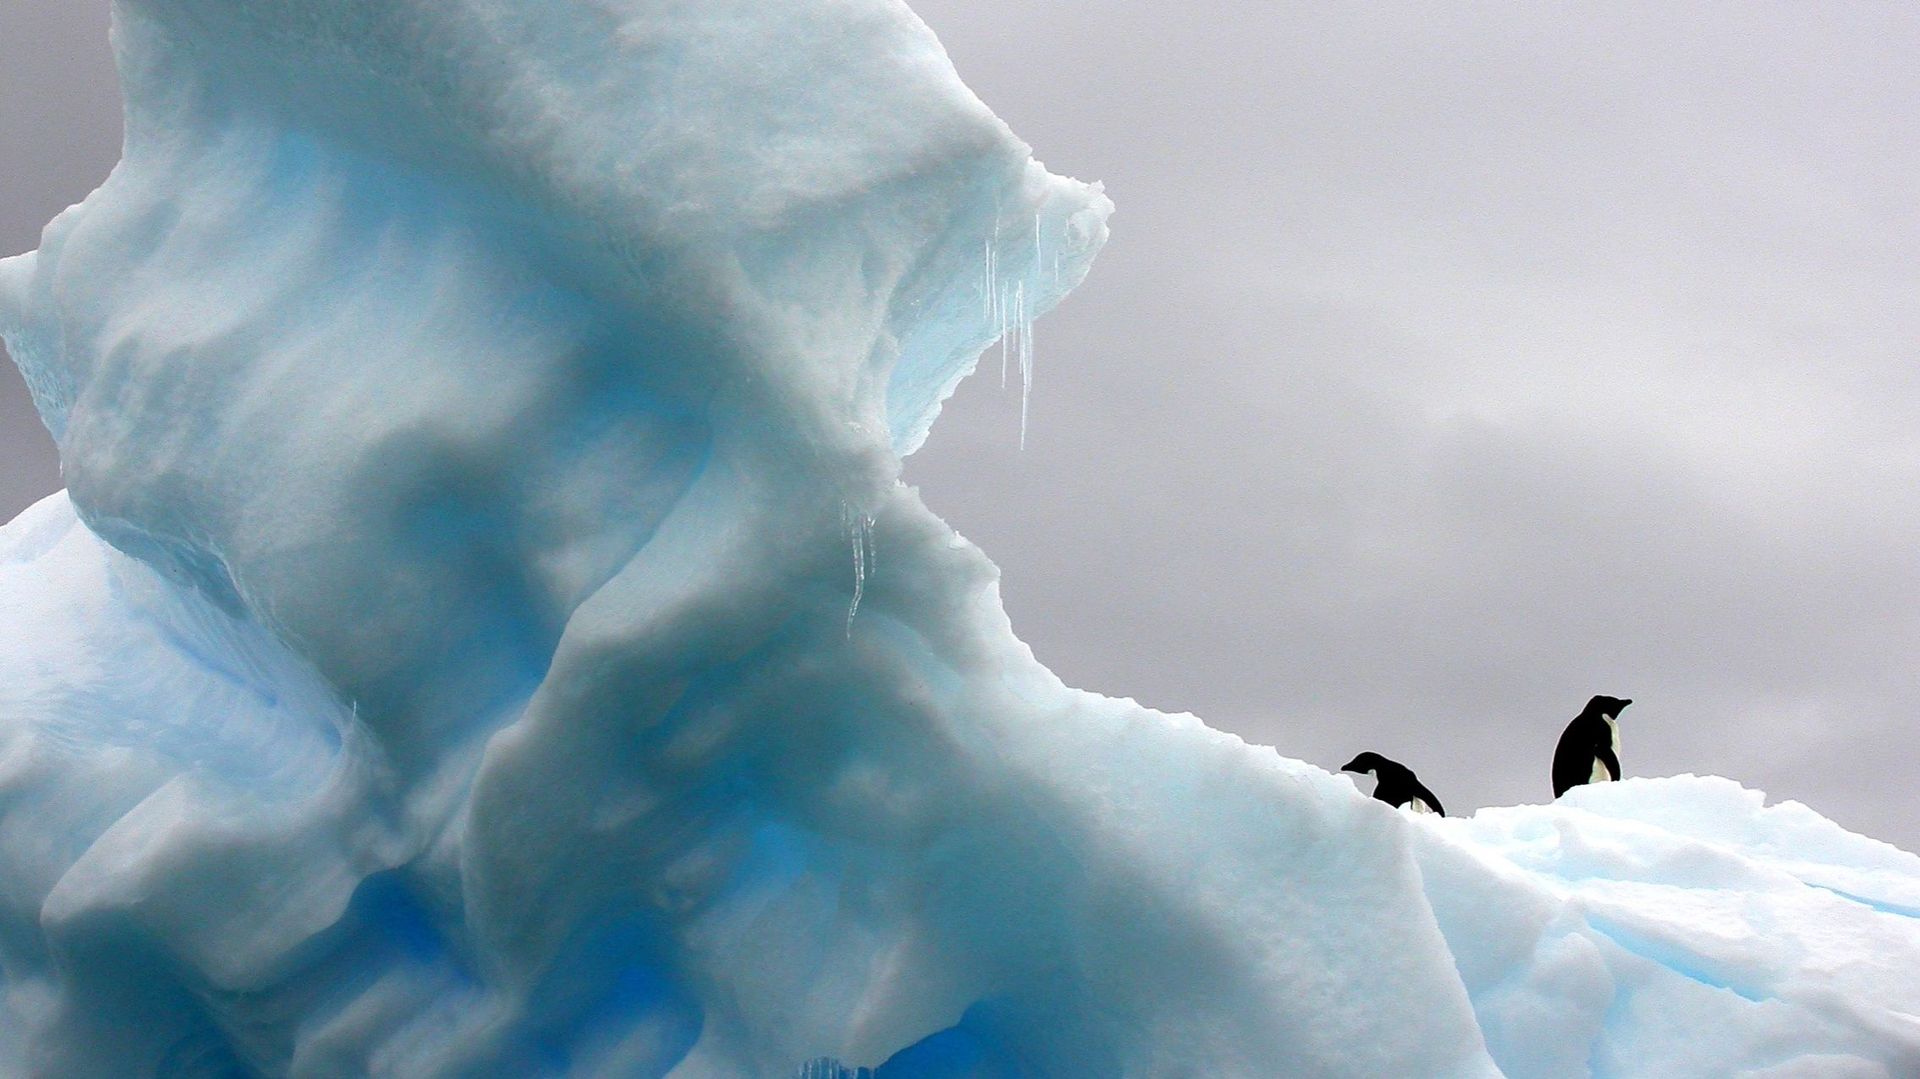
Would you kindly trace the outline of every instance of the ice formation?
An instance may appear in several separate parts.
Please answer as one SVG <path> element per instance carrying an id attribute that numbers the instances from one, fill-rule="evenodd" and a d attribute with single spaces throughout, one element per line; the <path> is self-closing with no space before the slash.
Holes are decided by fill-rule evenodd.
<path id="1" fill-rule="evenodd" d="M 1096 189 L 1051 175 L 959 81 L 929 30 L 895 0 L 411 0 L 118 0 L 114 36 L 128 101 L 126 158 L 100 190 L 49 226 L 40 251 L 0 264 L 0 328 L 61 448 L 68 488 L 0 530 L 0 1075 L 782 1076 L 876 1069 L 881 1076 L 1920 1075 L 1920 860 L 1718 779 L 1633 781 L 1465 820 L 1413 820 L 1358 795 L 1348 781 L 1179 717 L 1065 688 L 1010 632 L 990 564 L 897 480 L 945 397 L 999 337 L 1032 376 L 1025 330 L 1087 272 L 1110 207 Z"/>

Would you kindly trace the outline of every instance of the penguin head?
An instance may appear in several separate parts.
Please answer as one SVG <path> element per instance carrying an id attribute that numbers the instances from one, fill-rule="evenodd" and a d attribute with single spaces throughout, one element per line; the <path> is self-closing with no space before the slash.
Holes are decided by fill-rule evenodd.
<path id="1" fill-rule="evenodd" d="M 1383 770 L 1391 770 L 1395 764 L 1375 752 L 1362 752 L 1342 768 L 1342 772 L 1351 772 L 1369 775 L 1378 778 Z"/>
<path id="2" fill-rule="evenodd" d="M 1587 713 L 1600 715 L 1612 719 L 1617 719 L 1622 710 L 1632 703 L 1632 699 L 1624 699 L 1601 695 L 1596 695 L 1590 699 L 1585 709 Z"/>

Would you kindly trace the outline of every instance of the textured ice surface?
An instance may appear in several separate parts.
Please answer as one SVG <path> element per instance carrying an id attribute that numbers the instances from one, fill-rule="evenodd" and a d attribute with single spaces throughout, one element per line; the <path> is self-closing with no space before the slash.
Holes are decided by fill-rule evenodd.
<path id="1" fill-rule="evenodd" d="M 1347 781 L 1178 717 L 1064 688 L 1010 633 L 991 564 L 897 481 L 946 394 L 1000 336 L 1031 374 L 1025 325 L 1080 280 L 1106 232 L 1099 191 L 1052 175 L 960 83 L 927 28 L 891 1 L 121 0 L 115 37 L 129 103 L 126 159 L 100 191 L 50 225 L 39 252 L 0 264 L 0 326 L 61 449 L 69 488 L 0 530 L 0 1075 L 778 1076 L 876 1066 L 885 1075 L 1915 1075 L 1920 1061 L 1920 862 L 1720 780 L 1635 781 L 1468 820 L 1413 820 L 1359 796 Z"/>

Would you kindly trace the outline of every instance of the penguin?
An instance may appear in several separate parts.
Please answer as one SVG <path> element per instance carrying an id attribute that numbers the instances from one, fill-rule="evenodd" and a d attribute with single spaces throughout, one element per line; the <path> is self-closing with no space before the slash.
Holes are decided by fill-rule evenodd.
<path id="1" fill-rule="evenodd" d="M 1590 699 L 1583 711 L 1567 726 L 1560 739 L 1553 758 L 1552 777 L 1554 796 L 1558 798 L 1573 787 L 1589 783 L 1616 781 L 1620 778 L 1618 716 L 1633 701 L 1597 694 Z"/>
<path id="2" fill-rule="evenodd" d="M 1344 771 L 1372 775 L 1377 781 L 1373 797 L 1396 807 L 1406 806 L 1416 813 L 1431 813 L 1444 816 L 1444 809 L 1439 799 L 1419 781 L 1412 770 L 1377 753 L 1362 752 L 1341 769 Z"/>

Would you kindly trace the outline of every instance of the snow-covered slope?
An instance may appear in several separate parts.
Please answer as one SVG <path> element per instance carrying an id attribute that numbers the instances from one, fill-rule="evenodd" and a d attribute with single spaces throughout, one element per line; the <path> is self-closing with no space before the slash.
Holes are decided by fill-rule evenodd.
<path id="1" fill-rule="evenodd" d="M 1797 802 L 1765 807 L 1763 796 L 1723 778 L 1684 776 L 1577 788 L 1554 805 L 1483 810 L 1470 819 L 1421 822 L 1414 843 L 1426 890 L 1494 1058 L 1507 1076 L 1615 1075 L 1620 1076 L 1920 1076 L 1920 857 L 1843 830 Z"/>
<path id="2" fill-rule="evenodd" d="M 961 85 L 925 26 L 893 1 L 120 0 L 115 33 L 129 104 L 127 157 L 100 192 L 50 225 L 40 251 L 0 265 L 0 327 L 61 447 L 69 489 L 0 530 L 0 1075 L 787 1075 L 822 1058 L 909 1075 L 1214 1075 L 1911 1074 L 1920 1069 L 1920 863 L 1715 779 L 1634 783 L 1462 822 L 1403 819 L 1338 778 L 1201 725 L 1063 687 L 1011 634 L 990 563 L 898 483 L 899 465 L 984 348 L 1055 304 L 1087 271 L 1110 207 L 1096 189 L 1053 176 Z"/>

